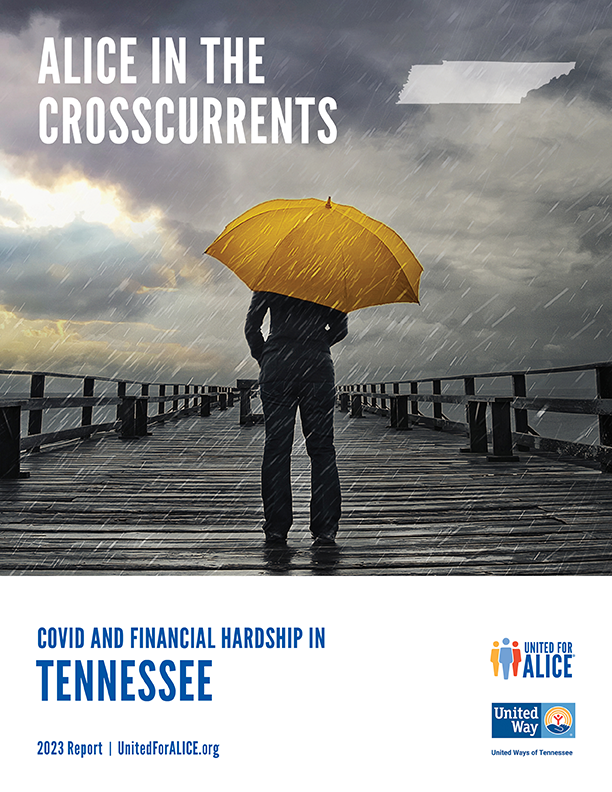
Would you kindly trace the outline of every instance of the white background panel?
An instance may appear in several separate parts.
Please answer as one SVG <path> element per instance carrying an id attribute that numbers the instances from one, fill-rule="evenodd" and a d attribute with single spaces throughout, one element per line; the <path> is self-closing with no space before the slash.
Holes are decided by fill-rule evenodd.
<path id="1" fill-rule="evenodd" d="M 609 578 L 449 578 L 259 579 L 239 578 L 29 578 L 0 580 L 4 609 L 2 639 L 3 718 L 2 767 L 10 788 L 64 790 L 142 787 L 159 791 L 178 784 L 215 790 L 265 785 L 268 790 L 348 787 L 360 791 L 375 787 L 444 789 L 463 780 L 477 789 L 534 789 L 552 782 L 596 782 L 605 769 L 608 698 L 605 670 L 611 647 L 603 613 L 611 591 Z M 35 660 L 42 659 L 135 659 L 133 693 L 142 685 L 136 669 L 142 659 L 211 659 L 210 702 L 55 701 L 52 688 L 49 702 L 41 702 L 41 674 Z M 491 739 L 491 702 L 576 702 L 576 739 Z M 520 641 L 572 641 L 572 679 L 494 678 L 489 659 L 492 641 L 505 637 Z M 127 641 L 130 627 L 211 626 L 216 649 L 90 649 L 91 629 L 95 627 L 122 626 Z M 297 649 L 221 649 L 221 627 L 301 627 L 305 634 Z M 117 756 L 117 742 L 189 740 L 219 744 L 219 756 Z M 87 640 L 83 649 L 38 649 L 37 628 L 81 625 Z M 37 756 L 37 740 L 102 743 L 103 757 Z M 491 749 L 573 750 L 573 757 L 492 756 Z M 309 626 L 325 627 L 325 649 L 307 648 Z"/>

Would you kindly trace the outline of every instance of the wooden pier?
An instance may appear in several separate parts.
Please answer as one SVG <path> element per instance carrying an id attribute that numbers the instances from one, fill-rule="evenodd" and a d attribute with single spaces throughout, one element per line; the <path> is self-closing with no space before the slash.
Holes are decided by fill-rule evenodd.
<path id="1" fill-rule="evenodd" d="M 612 574 L 612 478 L 594 463 L 529 450 L 518 453 L 519 460 L 491 463 L 485 454 L 463 453 L 466 437 L 417 425 L 407 432 L 390 427 L 388 419 L 366 412 L 359 418 L 336 412 L 336 443 L 343 494 L 343 516 L 336 549 L 313 549 L 308 529 L 309 461 L 298 431 L 293 467 L 295 521 L 287 549 L 264 548 L 259 480 L 264 431 L 262 425 L 240 426 L 237 407 L 156 423 L 151 435 L 126 440 L 112 433 L 22 457 L 21 468 L 30 478 L 0 479 L 0 574 L 261 575 L 603 575 Z"/>

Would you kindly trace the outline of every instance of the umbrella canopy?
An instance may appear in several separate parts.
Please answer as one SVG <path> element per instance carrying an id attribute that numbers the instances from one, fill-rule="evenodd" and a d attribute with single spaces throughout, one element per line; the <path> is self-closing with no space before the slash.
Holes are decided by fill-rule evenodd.
<path id="1" fill-rule="evenodd" d="M 205 252 L 218 259 L 232 270 L 254 291 L 269 291 L 321 304 L 347 313 L 363 307 L 400 302 L 417 303 L 422 266 L 400 236 L 387 226 L 350 206 L 311 198 L 295 200 L 271 200 L 255 206 L 231 222 Z"/>

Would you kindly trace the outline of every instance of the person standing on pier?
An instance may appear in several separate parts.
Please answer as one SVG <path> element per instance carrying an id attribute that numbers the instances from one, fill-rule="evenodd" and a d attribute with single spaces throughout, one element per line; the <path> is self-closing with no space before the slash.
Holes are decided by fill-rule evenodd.
<path id="1" fill-rule="evenodd" d="M 347 315 L 341 311 L 312 302 L 265 291 L 255 291 L 246 317 L 245 334 L 252 355 L 260 365 L 260 387 L 265 423 L 265 443 L 262 470 L 262 494 L 265 520 L 264 527 L 266 544 L 285 544 L 293 520 L 290 467 L 296 415 L 298 407 L 311 466 L 310 529 L 316 544 L 334 544 L 341 512 L 341 494 L 333 438 L 333 420 L 335 404 L 335 387 L 334 370 L 330 347 L 345 338 L 348 332 Z M 270 314 L 270 331 L 265 341 L 261 329 L 268 310 Z"/>
<path id="2" fill-rule="evenodd" d="M 417 303 L 422 266 L 400 236 L 388 226 L 351 206 L 334 203 L 329 195 L 327 201 L 315 198 L 269 200 L 255 205 L 229 223 L 204 252 L 226 264 L 254 293 L 244 329 L 252 353 L 261 365 L 260 382 L 266 429 L 262 479 L 266 542 L 284 544 L 293 519 L 291 494 L 290 461 L 296 414 L 298 406 L 311 464 L 310 530 L 318 543 L 334 543 L 340 515 L 340 493 L 333 441 L 333 413 L 335 401 L 334 370 L 329 347 L 348 335 L 347 313 L 363 308 L 396 303 Z M 265 343 L 260 329 L 268 310 L 271 316 L 271 331 Z"/>

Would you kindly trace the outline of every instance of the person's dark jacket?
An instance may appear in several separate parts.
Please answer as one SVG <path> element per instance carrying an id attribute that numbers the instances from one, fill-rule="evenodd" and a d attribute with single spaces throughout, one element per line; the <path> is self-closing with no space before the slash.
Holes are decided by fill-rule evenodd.
<path id="1" fill-rule="evenodd" d="M 329 352 L 330 346 L 347 337 L 348 329 L 347 315 L 340 311 L 311 302 L 270 292 L 254 292 L 246 319 L 245 334 L 252 356 L 261 364 L 263 351 L 279 351 L 287 347 L 298 347 L 308 350 Z M 265 342 L 261 330 L 262 325 L 268 309 L 270 313 L 270 332 Z"/>

